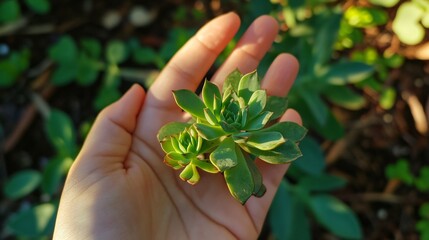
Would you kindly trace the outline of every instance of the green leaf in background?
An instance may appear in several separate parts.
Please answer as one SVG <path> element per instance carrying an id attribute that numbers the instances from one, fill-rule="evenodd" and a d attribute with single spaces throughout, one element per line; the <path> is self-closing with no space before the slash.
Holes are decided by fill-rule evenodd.
<path id="1" fill-rule="evenodd" d="M 336 64 L 329 67 L 328 71 L 324 77 L 329 84 L 338 85 L 344 85 L 350 83 L 356 83 L 365 79 L 373 73 L 374 69 L 373 67 L 361 62 L 341 62 Z"/>
<path id="2" fill-rule="evenodd" d="M 5 184 L 3 191 L 6 197 L 13 199 L 17 199 L 27 195 L 37 188 L 41 181 L 41 175 L 38 171 L 32 170 L 22 170 L 11 176 Z"/>
<path id="3" fill-rule="evenodd" d="M 380 59 L 380 57 L 376 49 L 372 47 L 368 47 L 361 51 L 354 51 L 351 56 L 350 59 L 353 61 L 362 62 L 367 64 L 370 65 L 376 64 Z"/>
<path id="4" fill-rule="evenodd" d="M 327 14 L 320 17 L 320 25 L 317 30 L 314 47 L 312 48 L 313 52 L 312 54 L 314 59 L 314 66 L 321 66 L 325 64 L 331 57 L 333 51 L 334 43 L 336 42 L 341 21 L 342 17 L 342 13 L 334 13 L 330 14 Z"/>
<path id="5" fill-rule="evenodd" d="M 419 190 L 424 192 L 429 191 L 429 167 L 427 166 L 426 166 L 422 168 L 421 167 L 419 175 L 415 180 L 415 184 L 416 186 Z M 429 213 L 428 216 L 429 218 Z"/>
<path id="6" fill-rule="evenodd" d="M 96 81 L 99 74 L 99 70 L 101 69 L 100 64 L 96 61 L 90 58 L 85 54 L 81 53 L 82 54 L 79 54 L 76 80 L 80 85 L 84 86 L 88 86 L 92 84 Z"/>
<path id="7" fill-rule="evenodd" d="M 53 46 L 49 48 L 48 52 L 51 59 L 58 63 L 63 64 L 68 64 L 72 62 L 75 62 L 78 56 L 78 49 L 74 40 L 70 36 L 66 35 L 59 38 L 59 39 Z"/>
<path id="8" fill-rule="evenodd" d="M 154 64 L 160 69 L 162 69 L 165 65 L 166 64 L 164 60 L 151 48 L 147 47 L 143 47 L 137 46 L 132 52 L 132 56 L 134 61 L 140 64 Z"/>
<path id="9" fill-rule="evenodd" d="M 9 87 L 13 85 L 21 74 L 28 68 L 30 59 L 30 53 L 29 49 L 24 49 L 20 51 L 12 52 L 6 59 L 0 60 L 0 87 Z"/>
<path id="10" fill-rule="evenodd" d="M 398 0 L 369 0 L 369 2 L 375 5 L 377 5 L 389 8 L 389 7 L 393 7 L 395 5 L 400 1 Z"/>
<path id="11" fill-rule="evenodd" d="M 396 101 L 396 90 L 392 87 L 388 87 L 390 88 L 385 89 L 382 91 L 379 99 L 379 103 L 382 108 L 386 110 L 387 110 L 391 109 L 394 105 Z"/>
<path id="12" fill-rule="evenodd" d="M 234 150 L 235 150 L 237 158 L 237 165 L 224 171 L 224 176 L 229 190 L 232 196 L 238 200 L 242 205 L 246 202 L 253 193 L 254 187 L 253 177 L 251 172 L 247 165 L 246 160 L 241 151 L 237 146 Z"/>
<path id="13" fill-rule="evenodd" d="M 63 183 L 63 179 L 67 173 L 73 162 L 73 159 L 66 157 L 57 157 L 50 160 L 44 170 L 42 174 L 42 180 L 41 185 L 43 192 L 52 195 L 60 191 L 60 187 Z"/>
<path id="14" fill-rule="evenodd" d="M 165 41 L 159 52 L 159 54 L 160 58 L 164 60 L 166 62 L 186 43 L 188 39 L 190 39 L 195 32 L 194 30 L 184 29 L 186 28 L 175 27 L 177 28 L 172 28 L 168 33 L 168 38 L 166 42 Z"/>
<path id="15" fill-rule="evenodd" d="M 220 144 L 210 155 L 210 160 L 214 166 L 222 172 L 223 172 L 228 169 L 232 168 L 238 164 L 238 157 L 236 151 L 235 143 L 231 137 L 226 137 Z"/>
<path id="16" fill-rule="evenodd" d="M 95 59 L 99 59 L 101 56 L 102 51 L 102 47 L 100 43 L 97 39 L 93 38 L 82 38 L 80 41 L 80 45 L 83 52 L 88 56 Z"/>
<path id="17" fill-rule="evenodd" d="M 322 124 L 317 120 L 309 106 L 305 102 L 302 97 L 296 94 L 295 95 L 289 94 L 289 100 L 291 108 L 295 109 L 299 109 L 299 112 L 304 122 L 304 125 L 309 128 L 316 131 L 320 134 L 325 138 L 331 140 L 336 140 L 344 136 L 344 128 L 333 115 L 330 111 L 326 112 L 327 116 L 326 123 Z M 313 109 L 317 111 L 316 107 Z"/>
<path id="18" fill-rule="evenodd" d="M 180 90 L 172 91 L 176 102 L 179 107 L 192 115 L 201 119 L 205 119 L 205 117 L 204 110 L 205 106 L 201 99 L 193 92 L 189 90 L 184 89 Z"/>
<path id="19" fill-rule="evenodd" d="M 398 9 L 395 19 L 393 20 L 392 27 L 393 30 L 400 40 L 402 42 L 409 45 L 415 45 L 419 43 L 423 40 L 425 33 L 425 29 L 420 23 L 423 16 L 425 14 L 422 8 L 417 4 L 413 2 L 403 2 Z"/>
<path id="20" fill-rule="evenodd" d="M 272 9 L 273 6 L 271 5 L 269 1 L 250 1 L 249 4 L 248 9 L 249 7 L 249 12 L 252 16 L 252 18 L 256 18 L 260 16 L 265 14 L 269 14 Z"/>
<path id="21" fill-rule="evenodd" d="M 365 98 L 360 94 L 351 89 L 346 86 L 339 86 L 331 85 L 327 87 L 326 87 L 323 93 L 324 96 L 331 102 L 337 105 L 345 108 L 351 110 L 357 110 L 363 108 L 366 104 L 367 102 Z"/>
<path id="22" fill-rule="evenodd" d="M 345 48 L 351 48 L 355 46 L 356 44 L 361 43 L 363 42 L 364 36 L 361 29 L 356 28 L 352 26 L 346 21 L 343 19 L 341 22 L 339 31 L 338 36 L 338 40 L 335 45 L 335 49 L 337 50 L 341 50 Z"/>
<path id="23" fill-rule="evenodd" d="M 328 108 L 320 96 L 315 92 L 306 91 L 304 88 L 300 93 L 305 103 L 310 111 L 310 113 L 314 118 L 316 121 L 318 125 L 325 125 L 327 121 L 329 110 Z"/>
<path id="24" fill-rule="evenodd" d="M 305 207 L 299 199 L 297 199 L 296 195 L 291 192 L 287 189 L 286 183 L 282 181 L 278 189 L 272 204 L 269 211 L 268 220 L 270 224 L 271 229 L 275 239 L 290 240 L 288 239 L 311 240 L 311 233 L 310 222 L 308 216 L 307 216 Z"/>
<path id="25" fill-rule="evenodd" d="M 21 16 L 21 12 L 19 4 L 17 0 L 4 0 L 0 2 L 0 23 L 4 23 L 11 22 L 16 20 Z"/>
<path id="26" fill-rule="evenodd" d="M 79 132 L 79 137 L 82 139 L 86 139 L 86 138 L 90 131 L 94 122 L 94 120 L 88 120 L 84 121 L 80 124 L 78 132 Z"/>
<path id="27" fill-rule="evenodd" d="M 385 170 L 385 173 L 388 179 L 396 179 L 401 181 L 407 184 L 412 184 L 414 180 L 414 176 L 412 175 L 408 161 L 404 159 L 399 159 L 396 163 L 388 165 Z"/>
<path id="28" fill-rule="evenodd" d="M 51 80 L 53 85 L 58 86 L 63 86 L 72 82 L 76 77 L 78 73 L 78 67 L 77 62 L 72 62 L 70 63 L 64 63 L 60 65 L 53 71 Z"/>
<path id="29" fill-rule="evenodd" d="M 307 136 L 300 142 L 300 146 L 303 156 L 299 160 L 294 162 L 293 166 L 298 168 L 308 174 L 315 175 L 321 174 L 325 168 L 326 164 L 325 163 L 325 158 L 322 150 L 319 144 L 316 140 L 309 136 Z"/>
<path id="30" fill-rule="evenodd" d="M 10 216 L 7 220 L 6 225 L 7 229 L 18 236 L 24 237 L 35 238 L 41 237 L 52 233 L 55 219 L 57 208 L 54 204 L 48 203 L 44 203 L 28 209 L 19 212 L 15 214 Z"/>
<path id="31" fill-rule="evenodd" d="M 296 30 L 298 30 L 300 26 L 298 25 L 297 27 L 296 14 L 296 13 L 294 9 L 290 6 L 284 6 L 282 10 L 282 15 L 284 19 L 285 24 L 291 29 Z M 292 36 L 296 36 L 298 35 L 294 35 Z"/>
<path id="32" fill-rule="evenodd" d="M 429 240 L 429 220 L 421 220 L 417 222 L 416 226 L 416 230 L 420 232 L 420 240 Z"/>
<path id="33" fill-rule="evenodd" d="M 384 62 L 388 67 L 393 68 L 398 68 L 402 65 L 404 61 L 404 57 L 398 54 L 387 55 L 385 51 L 384 58 Z"/>
<path id="34" fill-rule="evenodd" d="M 104 108 L 117 100 L 121 97 L 121 92 L 115 87 L 109 87 L 103 86 L 98 92 L 96 96 L 95 101 L 93 102 L 95 110 L 100 110 Z"/>
<path id="35" fill-rule="evenodd" d="M 424 218 L 429 219 L 429 202 L 425 202 L 427 203 L 422 204 L 419 209 L 419 214 L 421 218 Z"/>
<path id="36" fill-rule="evenodd" d="M 115 64 L 119 64 L 123 62 L 128 58 L 129 52 L 127 46 L 127 45 L 120 41 L 115 40 L 108 42 L 106 49 L 106 58 L 110 63 Z"/>
<path id="37" fill-rule="evenodd" d="M 360 224 L 356 216 L 352 210 L 346 205 L 335 197 L 328 195 L 315 195 L 310 198 L 310 206 L 312 211 L 319 223 L 326 227 L 330 231 L 339 237 L 349 239 L 362 239 L 362 232 Z"/>
<path id="38" fill-rule="evenodd" d="M 65 157 L 75 157 L 76 151 L 77 151 L 75 130 L 72 122 L 69 116 L 65 113 L 59 110 L 55 109 L 51 109 L 49 116 L 45 121 L 44 125 L 45 131 L 47 135 L 49 140 L 57 150 L 60 156 Z"/>
<path id="39" fill-rule="evenodd" d="M 425 14 L 422 19 L 422 25 L 427 28 L 429 28 L 429 14 Z"/>
<path id="40" fill-rule="evenodd" d="M 41 14 L 45 14 L 49 12 L 51 6 L 49 0 L 25 0 L 25 2 L 30 9 L 37 13 Z"/>
<path id="41" fill-rule="evenodd" d="M 299 181 L 299 186 L 309 191 L 328 191 L 335 190 L 341 188 L 345 186 L 347 182 L 345 179 L 332 175 L 324 174 L 320 174 L 322 175 L 310 175 L 306 176 Z"/>
<path id="42" fill-rule="evenodd" d="M 314 129 L 319 133 L 325 137 L 327 139 L 333 140 L 337 140 L 342 137 L 344 136 L 345 130 L 343 126 L 341 124 L 331 112 L 329 112 L 328 115 L 327 119 L 325 124 L 321 125 L 316 125 Z"/>
<path id="43" fill-rule="evenodd" d="M 388 15 L 385 10 L 373 7 L 362 7 L 352 6 L 347 9 L 344 15 L 344 19 L 345 19 L 347 23 L 354 27 L 363 28 L 372 27 L 386 24 L 388 20 Z"/>

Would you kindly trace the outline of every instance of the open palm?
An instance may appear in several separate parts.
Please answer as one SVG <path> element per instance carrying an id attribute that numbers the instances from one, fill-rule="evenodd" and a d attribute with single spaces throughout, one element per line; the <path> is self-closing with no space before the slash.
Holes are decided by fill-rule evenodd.
<path id="1" fill-rule="evenodd" d="M 262 198 L 252 198 L 243 206 L 230 195 L 221 174 L 202 173 L 201 180 L 196 186 L 192 186 L 178 178 L 178 173 L 163 163 L 163 154 L 156 137 L 157 132 L 162 125 L 172 121 L 186 121 L 187 117 L 175 104 L 172 95 L 172 90 L 185 88 L 195 90 L 215 59 L 237 32 L 241 21 L 235 13 L 229 13 L 216 18 L 207 24 L 174 56 L 147 93 L 140 87 L 135 85 L 117 102 L 103 110 L 98 117 L 80 153 L 70 171 L 62 195 L 54 235 L 56 239 L 257 239 L 269 207 L 280 181 L 288 165 L 268 165 L 258 160 L 257 164 L 262 173 L 267 192 Z M 242 37 L 233 52 L 210 81 L 220 86 L 224 78 L 236 68 L 245 73 L 254 70 L 271 45 L 277 33 L 277 23 L 270 17 L 264 16 L 255 20 Z M 262 82 L 262 86 L 269 94 L 282 96 L 287 93 L 298 71 L 298 64 L 292 56 L 282 53 L 274 60 Z M 281 119 L 300 122 L 300 117 L 295 111 L 289 109 Z"/>

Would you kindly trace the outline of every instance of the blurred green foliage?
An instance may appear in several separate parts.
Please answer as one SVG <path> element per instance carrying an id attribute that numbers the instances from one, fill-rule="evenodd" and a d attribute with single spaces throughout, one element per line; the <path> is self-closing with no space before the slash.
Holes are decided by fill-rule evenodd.
<path id="1" fill-rule="evenodd" d="M 301 1 L 297 0 L 277 1 L 248 1 L 236 11 L 243 13 L 243 26 L 248 25 L 254 18 L 262 14 L 274 15 L 282 25 L 287 25 L 288 30 L 280 33 L 272 49 L 261 62 L 259 72 L 265 72 L 274 58 L 280 53 L 289 52 L 296 56 L 300 63 L 300 70 L 296 82 L 289 95 L 289 105 L 300 112 L 305 124 L 313 134 L 301 142 L 303 157 L 294 163 L 280 186 L 270 211 L 267 223 L 276 239 L 312 239 L 310 226 L 316 222 L 339 238 L 363 239 L 363 233 L 358 219 L 352 209 L 331 193 L 347 185 L 345 180 L 327 172 L 324 154 L 317 139 L 337 140 L 344 136 L 344 127 L 331 111 L 332 105 L 353 111 L 365 108 L 368 104 L 362 90 L 367 89 L 377 93 L 380 107 L 386 110 L 393 108 L 398 94 L 394 88 L 386 86 L 385 82 L 391 69 L 400 67 L 404 61 L 403 56 L 374 48 L 365 42 L 364 30 L 376 27 L 382 27 L 393 21 L 393 30 L 402 43 L 412 45 L 420 43 L 424 37 L 425 29 L 429 27 L 429 3 L 424 0 L 401 1 L 397 0 L 368 0 L 372 5 L 350 7 L 342 9 L 342 3 L 325 0 Z M 54 66 L 49 82 L 58 87 L 66 87 L 73 83 L 82 88 L 91 88 L 97 83 L 95 96 L 91 107 L 97 112 L 122 96 L 119 88 L 123 80 L 137 82 L 149 88 L 155 77 L 140 69 L 162 69 L 173 55 L 195 32 L 195 25 L 191 28 L 179 25 L 191 17 L 198 22 L 205 20 L 205 13 L 201 10 L 178 7 L 172 17 L 177 25 L 172 26 L 161 46 L 157 47 L 142 45 L 140 40 L 132 36 L 127 39 L 99 39 L 92 36 L 83 36 L 68 32 L 56 35 L 47 49 L 42 49 Z M 91 119 L 83 122 L 78 131 L 76 124 L 66 112 L 51 107 L 44 115 L 44 133 L 55 152 L 41 170 L 23 169 L 10 175 L 3 186 L 3 193 L 7 200 L 22 203 L 7 218 L 2 236 L 14 236 L 21 239 L 47 239 L 52 233 L 59 196 L 65 177 L 80 147 L 79 139 L 86 137 L 91 125 Z M 34 65 L 31 61 L 34 49 L 24 47 L 20 49 L 14 49 L 0 58 L 0 87 L 6 90 L 18 85 L 27 84 L 28 73 Z M 1 0 L 0 5 L 0 27 L 9 25 L 26 17 L 26 11 L 38 15 L 52 14 L 52 5 L 50 0 Z M 408 162 L 402 159 L 386 168 L 386 176 L 414 186 L 421 191 L 429 191 L 429 166 L 424 166 L 416 177 L 411 171 Z M 421 218 L 416 227 L 423 239 L 429 239 L 429 208 L 427 202 L 420 207 Z M 216 68 L 225 60 L 238 40 L 234 39 L 221 54 L 216 62 Z M 398 8 L 394 20 L 387 12 L 394 8 Z M 29 203 L 22 200 L 31 195 L 38 196 Z"/>
<path id="2" fill-rule="evenodd" d="M 7 23 L 8 23 L 19 20 L 22 16 L 21 11 L 21 6 L 19 1 L 17 0 L 4 0 L 0 2 L 0 24 Z M 23 1 L 28 8 L 34 12 L 38 14 L 45 14 L 49 13 L 51 6 L 50 1 L 48 0 L 27 0 Z"/>

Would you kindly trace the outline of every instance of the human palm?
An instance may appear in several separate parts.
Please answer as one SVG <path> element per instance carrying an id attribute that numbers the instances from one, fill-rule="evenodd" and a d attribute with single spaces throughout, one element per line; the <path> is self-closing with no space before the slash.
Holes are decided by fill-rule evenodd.
<path id="1" fill-rule="evenodd" d="M 147 93 L 139 86 L 135 85 L 117 102 L 103 110 L 98 117 L 80 153 L 70 171 L 62 195 L 54 235 L 55 239 L 234 239 L 257 239 L 269 207 L 279 183 L 286 170 L 286 165 L 271 166 L 258 160 L 257 164 L 263 176 L 267 191 L 263 198 L 252 198 L 243 206 L 230 195 L 223 178 L 220 174 L 202 173 L 201 180 L 197 185 L 192 186 L 178 178 L 178 173 L 163 163 L 163 154 L 156 137 L 157 132 L 162 125 L 172 121 L 185 121 L 189 118 L 176 105 L 172 96 L 172 90 L 185 88 L 195 90 L 215 59 L 237 32 L 240 22 L 236 14 L 230 13 L 217 18 L 206 25 L 176 54 L 151 87 Z M 210 81 L 220 86 L 227 74 L 237 68 L 243 72 L 248 72 L 254 70 L 263 56 L 270 47 L 277 33 L 277 24 L 274 19 L 264 16 L 254 21 L 243 36 L 230 56 Z M 270 95 L 286 95 L 297 73 L 298 64 L 292 56 L 281 53 L 272 64 L 262 82 L 262 86 Z M 281 119 L 300 122 L 299 114 L 289 109 Z"/>

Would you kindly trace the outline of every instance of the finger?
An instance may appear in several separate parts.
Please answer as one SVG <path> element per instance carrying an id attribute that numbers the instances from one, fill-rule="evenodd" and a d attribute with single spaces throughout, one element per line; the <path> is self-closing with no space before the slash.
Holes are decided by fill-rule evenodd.
<path id="1" fill-rule="evenodd" d="M 274 18 L 267 16 L 263 16 L 256 19 L 249 27 L 239 41 L 237 45 L 229 57 L 222 65 L 213 77 L 211 81 L 215 83 L 220 87 L 227 75 L 238 68 L 241 72 L 246 73 L 255 70 L 263 56 L 264 56 L 271 46 L 278 32 L 278 24 Z"/>
<path id="2" fill-rule="evenodd" d="M 298 73 L 299 68 L 299 64 L 295 57 L 289 54 L 280 54 L 273 62 L 267 72 L 262 82 L 262 89 L 266 89 L 269 96 L 270 95 L 281 96 L 285 96 L 289 91 L 292 86 L 295 79 Z"/>
<path id="3" fill-rule="evenodd" d="M 87 173 L 99 169 L 112 169 L 112 166 L 123 168 L 123 163 L 131 146 L 132 138 L 132 134 L 135 130 L 138 116 L 145 97 L 145 92 L 141 86 L 134 84 L 121 99 L 102 110 L 98 116 L 75 162 L 76 167 Z"/>
<path id="4" fill-rule="evenodd" d="M 257 165 L 262 175 L 263 182 L 267 189 L 265 195 L 261 198 L 251 198 L 247 201 L 246 206 L 250 215 L 252 218 L 256 227 L 257 227 L 260 232 L 272 201 L 276 193 L 278 187 L 290 164 L 283 164 L 275 165 L 266 163 L 262 161 L 256 161 Z M 297 123 L 301 125 L 302 121 L 300 115 L 296 111 L 292 109 L 288 109 L 279 121 L 292 121 Z"/>
<path id="5" fill-rule="evenodd" d="M 202 79 L 215 60 L 219 53 L 226 47 L 228 43 L 233 37 L 238 30 L 240 23 L 239 17 L 234 13 L 228 13 L 212 20 L 199 30 L 175 55 L 161 73 L 157 80 L 152 85 L 148 93 L 147 104 L 151 106 L 162 107 L 169 107 L 174 105 L 174 100 L 172 96 L 172 90 L 183 89 L 195 90 Z"/>

